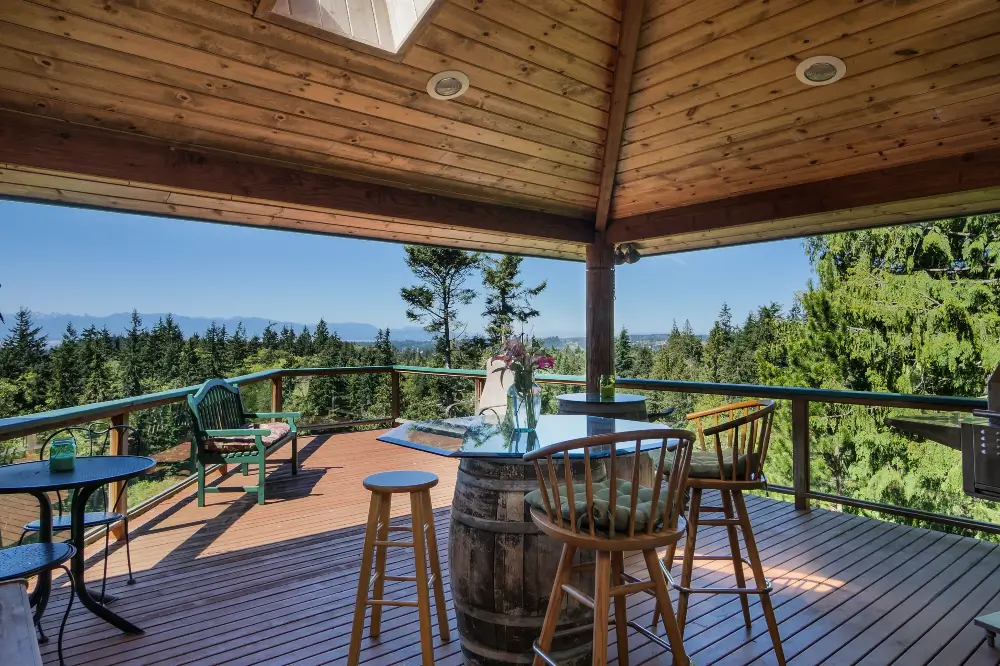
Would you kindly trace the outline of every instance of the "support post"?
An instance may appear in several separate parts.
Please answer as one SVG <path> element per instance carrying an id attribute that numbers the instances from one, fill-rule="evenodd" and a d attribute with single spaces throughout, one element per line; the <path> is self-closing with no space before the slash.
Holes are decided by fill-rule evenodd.
<path id="1" fill-rule="evenodd" d="M 400 415 L 400 402 L 399 398 L 400 392 L 400 374 L 394 369 L 390 372 L 391 382 L 391 412 L 393 427 L 398 423 Z"/>
<path id="2" fill-rule="evenodd" d="M 793 398 L 791 402 L 792 416 L 792 450 L 794 499 L 796 509 L 806 510 L 810 508 L 807 494 L 810 490 L 810 462 L 809 439 L 809 401 L 801 398 Z"/>
<path id="3" fill-rule="evenodd" d="M 594 243 L 587 247 L 586 264 L 586 371 L 587 391 L 594 393 L 599 392 L 599 379 L 601 375 L 610 375 L 613 371 L 613 346 L 614 280 L 613 247 L 607 244 L 603 233 L 597 233 Z"/>
<path id="4" fill-rule="evenodd" d="M 279 412 L 283 411 L 283 397 L 282 393 L 283 387 L 283 379 L 281 375 L 271 378 L 272 387 L 271 394 L 271 412 Z"/>
<path id="5" fill-rule="evenodd" d="M 475 402 L 474 406 L 474 410 L 478 410 L 481 400 L 485 384 L 485 378 L 476 377 L 474 380 L 474 398 Z"/>
<path id="6" fill-rule="evenodd" d="M 118 498 L 114 507 L 109 510 L 126 516 L 128 509 L 127 492 L 124 493 L 125 481 L 116 481 L 111 484 L 109 496 L 112 501 Z M 128 435 L 120 430 L 115 429 L 110 431 L 109 455 L 128 455 Z M 127 413 L 111 416 L 111 426 L 127 426 L 129 422 L 129 417 Z M 112 536 L 117 540 L 125 537 L 125 527 L 122 521 L 111 527 Z"/>

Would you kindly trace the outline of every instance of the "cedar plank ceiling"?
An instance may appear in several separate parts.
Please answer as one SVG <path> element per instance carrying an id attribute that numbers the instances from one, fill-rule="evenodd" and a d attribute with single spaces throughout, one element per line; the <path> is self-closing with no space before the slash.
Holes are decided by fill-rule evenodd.
<path id="1" fill-rule="evenodd" d="M 571 218 L 592 229 L 612 105 L 622 0 L 442 0 L 399 57 L 362 50 L 255 17 L 253 0 L 0 0 L 0 109 L 7 109 L 0 122 L 31 115 L 210 151 L 236 158 Z M 1000 178 L 984 184 L 968 178 L 895 197 L 890 190 L 856 204 L 824 205 L 739 217 L 725 207 L 771 191 L 776 199 L 818 182 L 853 184 L 842 178 L 964 155 L 1000 174 L 989 150 L 1000 151 L 1000 2 L 996 0 L 646 0 L 611 199 L 609 239 L 635 241 L 652 253 L 1000 208 Z M 551 236 L 543 228 L 470 229 L 458 223 L 416 221 L 282 201 L 220 194 L 90 171 L 85 162 L 72 169 L 0 155 L 0 194 L 236 223 L 580 259 L 587 234 Z M 807 87 L 793 77 L 796 62 L 820 53 L 846 60 L 848 76 L 831 86 Z M 424 87 L 433 72 L 460 69 L 472 80 L 469 93 L 450 103 L 429 98 Z"/>

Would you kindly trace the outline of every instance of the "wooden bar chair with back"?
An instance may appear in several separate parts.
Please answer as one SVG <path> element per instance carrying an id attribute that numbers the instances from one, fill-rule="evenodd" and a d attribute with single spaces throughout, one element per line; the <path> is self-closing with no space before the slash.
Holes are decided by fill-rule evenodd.
<path id="1" fill-rule="evenodd" d="M 766 489 L 763 469 L 768 449 L 776 406 L 773 400 L 749 400 L 689 414 L 686 419 L 694 424 L 698 434 L 699 448 L 692 456 L 688 481 L 691 492 L 687 522 L 689 533 L 685 541 L 680 582 L 673 578 L 671 570 L 675 556 L 675 545 L 669 545 L 663 559 L 665 574 L 679 594 L 677 619 L 683 633 L 686 622 L 689 599 L 692 594 L 731 594 L 739 596 L 747 632 L 751 629 L 749 595 L 759 595 L 762 610 L 778 664 L 784 666 L 785 660 L 771 598 L 772 584 L 765 576 L 743 495 L 744 491 Z M 729 560 L 733 564 L 736 587 L 692 587 L 694 560 Z M 728 556 L 697 555 L 695 551 L 698 526 L 725 526 L 731 551 Z M 721 506 L 704 506 L 702 502 L 704 490 L 718 491 Z M 747 587 L 744 564 L 750 567 L 754 582 L 754 587 Z M 701 518 L 704 513 L 722 514 L 723 518 Z M 742 557 L 739 541 L 741 533 L 747 557 Z"/>
<path id="2" fill-rule="evenodd" d="M 685 430 L 653 429 L 599 435 L 548 446 L 525 455 L 523 460 L 534 463 L 539 488 L 525 496 L 534 524 L 544 533 L 564 545 L 539 639 L 534 643 L 534 666 L 556 663 L 550 655 L 563 602 L 567 596 L 594 610 L 593 645 L 593 665 L 607 665 L 610 603 L 614 599 L 619 665 L 628 666 L 628 630 L 629 626 L 672 653 L 675 666 L 689 665 L 656 549 L 676 543 L 684 535 L 683 500 L 695 434 Z M 626 595 L 642 592 L 654 594 L 667 630 L 668 642 L 626 616 Z M 639 465 L 632 465 L 631 481 L 618 478 L 618 457 L 635 454 L 642 443 L 659 442 L 658 461 L 650 488 L 638 485 Z M 624 552 L 642 551 L 649 575 L 648 580 L 625 583 Z M 573 575 L 594 570 L 594 597 L 570 584 Z M 596 551 L 596 562 L 573 565 L 578 550 Z M 677 472 L 665 478 L 668 461 Z"/>

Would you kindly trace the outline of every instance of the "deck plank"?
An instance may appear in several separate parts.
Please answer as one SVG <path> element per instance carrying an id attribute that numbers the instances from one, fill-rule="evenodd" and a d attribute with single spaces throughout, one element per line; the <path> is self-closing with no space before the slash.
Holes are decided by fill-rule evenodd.
<path id="1" fill-rule="evenodd" d="M 144 636 L 124 636 L 75 605 L 67 627 L 65 655 L 73 666 L 171 666 L 216 665 L 318 666 L 345 663 L 369 497 L 360 482 L 369 474 L 388 469 L 425 469 L 441 477 L 432 494 L 440 557 L 447 562 L 449 509 L 456 476 L 456 461 L 377 442 L 372 431 L 304 440 L 302 474 L 293 478 L 286 464 L 269 468 L 267 505 L 257 507 L 252 497 L 238 493 L 209 495 L 205 508 L 198 508 L 191 491 L 182 492 L 136 522 L 132 530 L 133 563 L 138 584 L 125 586 L 125 551 L 116 546 L 109 561 L 109 589 L 121 597 L 112 608 L 145 629 Z M 1000 608 L 1000 593 L 993 582 L 1000 572 L 1000 548 L 995 544 L 828 510 L 797 511 L 789 502 L 749 495 L 747 501 L 766 572 L 774 583 L 773 601 L 790 664 L 998 665 L 1000 652 L 984 646 L 982 631 L 970 625 L 973 617 Z M 745 631 L 739 602 L 730 596 L 706 595 L 693 598 L 684 643 L 698 665 L 744 666 L 775 663 L 757 599 L 751 599 L 752 631 Z M 368 666 L 419 663 L 419 638 L 414 608 L 385 609 L 381 637 L 363 642 L 362 663 Z M 453 641 L 440 643 L 435 625 L 435 664 L 457 666 L 462 663 L 446 566 L 443 573 Z M 658 666 L 671 663 L 655 644 L 630 631 L 630 664 Z M 732 583 L 732 565 L 701 561 L 695 571 L 695 585 L 724 585 Z M 709 527 L 699 533 L 699 554 L 723 554 L 729 550 L 724 529 Z M 54 636 L 67 597 L 60 579 L 44 621 L 47 632 Z M 633 595 L 627 602 L 630 617 L 649 623 L 654 603 L 647 595 Z M 404 576 L 413 569 L 410 551 L 391 549 L 386 567 Z M 412 583 L 386 583 L 386 593 L 401 599 L 415 598 Z M 100 579 L 100 547 L 89 551 L 88 581 Z M 644 576 L 644 563 L 638 554 L 627 555 L 626 569 Z M 393 522 L 407 524 L 408 508 L 402 500 L 393 507 Z M 42 648 L 45 664 L 57 664 L 54 641 Z M 612 630 L 609 649 L 611 663 L 617 663 L 618 642 Z M 239 473 L 222 481 L 225 486 L 242 483 Z"/>

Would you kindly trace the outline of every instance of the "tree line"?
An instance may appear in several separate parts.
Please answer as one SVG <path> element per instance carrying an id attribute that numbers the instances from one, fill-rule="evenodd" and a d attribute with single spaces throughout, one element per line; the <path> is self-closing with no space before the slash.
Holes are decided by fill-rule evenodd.
<path id="1" fill-rule="evenodd" d="M 787 310 L 774 303 L 760 305 L 739 322 L 724 304 L 706 337 L 695 332 L 689 322 L 674 325 L 663 344 L 639 343 L 622 329 L 615 346 L 616 375 L 645 378 L 964 396 L 983 395 L 987 376 L 1000 360 L 1000 218 L 994 214 L 814 237 L 802 244 L 816 275 Z M 214 376 L 231 376 L 273 368 L 405 364 L 479 369 L 502 340 L 541 314 L 532 303 L 546 285 L 525 286 L 519 257 L 491 257 L 449 248 L 407 247 L 406 261 L 417 281 L 400 291 L 409 319 L 421 323 L 434 337 L 433 350 L 396 348 L 385 329 L 372 344 L 342 341 L 321 321 L 314 329 L 269 328 L 259 337 L 213 325 L 202 334 L 185 337 L 169 316 L 148 326 L 136 316 L 123 336 L 92 328 L 79 332 L 69 326 L 56 346 L 47 343 L 25 309 L 12 316 L 14 326 L 0 348 L 0 417 L 64 407 L 195 384 Z M 885 427 L 885 419 L 899 410 L 872 407 L 811 403 L 812 487 L 848 496 L 999 523 L 1000 513 L 990 503 L 971 500 L 962 493 L 960 455 L 944 446 L 918 440 Z M 389 413 L 389 385 L 384 375 L 286 379 L 284 404 L 314 420 L 383 417 Z M 472 381 L 410 374 L 402 384 L 402 414 L 408 418 L 434 418 L 472 412 Z M 187 409 L 179 404 L 138 413 L 137 418 L 163 446 L 186 439 Z M 779 409 L 767 470 L 769 482 L 791 486 L 790 410 L 783 403 Z M 649 392 L 651 411 L 675 406 L 678 425 L 686 413 L 723 403 L 727 397 Z M 551 350 L 558 374 L 584 374 L 584 349 L 572 344 Z M 468 335 L 459 313 L 481 293 L 484 297 L 484 334 Z M 268 397 L 263 386 L 247 386 L 248 408 L 265 409 Z M 545 386 L 546 411 L 554 411 L 554 395 L 567 389 Z"/>

